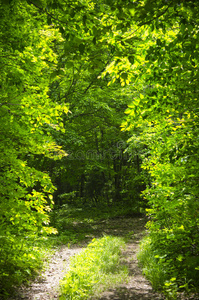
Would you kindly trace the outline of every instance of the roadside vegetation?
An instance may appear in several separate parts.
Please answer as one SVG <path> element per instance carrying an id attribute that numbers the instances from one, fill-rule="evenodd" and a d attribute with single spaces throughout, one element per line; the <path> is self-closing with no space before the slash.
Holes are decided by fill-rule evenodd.
<path id="1" fill-rule="evenodd" d="M 189 253 L 187 253 L 187 257 L 186 261 L 183 260 L 183 256 L 179 254 L 179 249 L 176 249 L 176 253 L 174 255 L 171 245 L 165 245 L 165 247 L 161 249 L 158 249 L 156 244 L 153 241 L 150 236 L 146 236 L 142 241 L 140 245 L 140 250 L 138 254 L 138 258 L 139 264 L 143 271 L 143 273 L 146 277 L 151 283 L 153 288 L 157 291 L 161 292 L 165 295 L 166 299 L 181 299 L 181 293 L 186 294 L 185 299 L 198 299 L 198 286 L 199 282 L 198 273 L 198 268 L 196 267 L 194 268 L 197 258 L 188 258 Z"/>

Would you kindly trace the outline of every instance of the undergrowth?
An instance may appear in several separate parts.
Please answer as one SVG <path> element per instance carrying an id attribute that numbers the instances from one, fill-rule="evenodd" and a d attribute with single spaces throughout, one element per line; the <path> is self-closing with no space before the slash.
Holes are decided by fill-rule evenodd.
<path id="1" fill-rule="evenodd" d="M 145 237 L 142 241 L 140 245 L 140 250 L 137 256 L 139 263 L 142 268 L 143 272 L 147 279 L 149 279 L 152 284 L 153 288 L 156 290 L 161 290 L 164 285 L 164 283 L 168 277 L 167 271 L 168 271 L 165 267 L 164 263 L 165 259 L 164 257 L 160 258 L 159 257 L 159 256 L 155 254 L 152 248 L 151 241 L 150 237 Z"/>
<path id="2" fill-rule="evenodd" d="M 36 238 L 30 237 L 25 240 L 20 239 L 19 241 L 16 236 L 12 246 L 6 256 L 4 252 L 0 252 L 1 256 L 0 263 L 0 299 L 7 299 L 11 295 L 15 294 L 16 287 L 22 284 L 25 284 L 32 280 L 39 275 L 45 263 L 53 253 L 52 244 L 48 237 L 38 237 Z"/>
<path id="3" fill-rule="evenodd" d="M 78 255 L 72 258 L 70 267 L 70 271 L 69 271 L 61 282 L 61 293 L 60 300 L 69 299 L 67 300 L 89 299 L 90 296 L 95 295 L 95 300 L 101 292 L 106 289 L 126 280 L 127 278 L 128 272 L 126 267 L 120 263 L 121 248 L 125 246 L 124 240 L 122 238 L 107 236 L 99 239 L 95 239 L 89 244 L 85 250 Z"/>
<path id="4" fill-rule="evenodd" d="M 140 247 L 140 251 L 137 256 L 139 263 L 142 268 L 143 272 L 146 277 L 151 283 L 154 289 L 158 291 L 163 292 L 168 300 L 172 299 L 173 300 L 177 299 L 181 292 L 182 292 L 188 295 L 194 294 L 198 292 L 198 289 L 195 289 L 191 282 L 188 278 L 184 276 L 183 270 L 179 270 L 178 265 L 177 259 L 173 258 L 167 249 L 165 251 L 161 251 L 160 246 L 159 249 L 155 243 L 154 245 L 150 236 L 143 238 Z M 189 267 L 187 264 L 187 268 Z M 183 263 L 182 266 L 183 269 Z"/>

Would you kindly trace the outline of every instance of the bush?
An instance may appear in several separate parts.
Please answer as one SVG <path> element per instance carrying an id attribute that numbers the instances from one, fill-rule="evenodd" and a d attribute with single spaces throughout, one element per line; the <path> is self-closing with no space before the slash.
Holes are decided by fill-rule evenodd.
<path id="1" fill-rule="evenodd" d="M 197 256 L 191 256 L 188 245 L 188 240 L 184 237 L 177 239 L 177 232 L 174 233 L 175 241 L 169 238 L 168 231 L 166 236 L 161 230 L 160 233 L 156 232 L 156 237 L 153 232 L 146 238 L 142 242 L 140 247 L 140 251 L 138 255 L 138 260 L 143 269 L 143 272 L 146 277 L 151 283 L 154 289 L 158 290 L 164 293 L 167 297 L 167 299 L 176 299 L 178 292 L 185 291 L 189 293 L 193 292 L 197 292 L 196 286 L 198 286 L 198 266 L 199 260 Z"/>

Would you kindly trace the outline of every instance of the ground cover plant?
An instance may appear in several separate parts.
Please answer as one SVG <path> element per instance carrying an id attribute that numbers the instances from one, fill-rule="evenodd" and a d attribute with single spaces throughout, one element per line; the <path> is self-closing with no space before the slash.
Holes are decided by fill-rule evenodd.
<path id="1" fill-rule="evenodd" d="M 89 299 L 90 296 L 95 294 L 96 298 L 103 290 L 118 284 L 125 281 L 127 277 L 128 271 L 126 267 L 120 263 L 120 259 L 121 249 L 125 244 L 123 239 L 118 237 L 105 236 L 105 237 L 98 239 L 94 239 L 87 247 L 83 252 L 76 256 L 71 260 L 70 270 L 61 282 L 61 293 L 60 300 L 69 299 Z"/>
<path id="2" fill-rule="evenodd" d="M 160 256 L 156 250 L 152 246 L 150 237 L 145 237 L 142 241 L 138 255 L 139 264 L 142 269 L 143 273 L 146 277 L 151 283 L 154 289 L 160 291 L 164 291 L 164 292 L 168 299 L 175 299 L 177 296 L 177 287 L 175 274 L 175 270 L 171 266 L 171 261 L 167 261 L 167 255 Z"/>

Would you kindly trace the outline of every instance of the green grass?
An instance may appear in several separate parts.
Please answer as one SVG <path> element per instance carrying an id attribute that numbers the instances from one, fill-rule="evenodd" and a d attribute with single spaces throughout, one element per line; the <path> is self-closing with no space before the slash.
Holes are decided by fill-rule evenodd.
<path id="1" fill-rule="evenodd" d="M 149 279 L 154 289 L 159 290 L 163 286 L 166 279 L 166 275 L 164 266 L 156 256 L 151 246 L 151 241 L 149 237 L 147 237 L 142 240 L 142 242 L 140 246 L 140 250 L 137 256 L 139 263 L 142 268 L 143 272 L 147 279 Z"/>
<path id="2" fill-rule="evenodd" d="M 104 237 L 99 239 L 95 239 L 89 244 L 85 250 L 78 255 L 72 258 L 70 267 L 70 271 L 69 271 L 61 282 L 61 293 L 60 300 L 68 299 L 72 300 L 85 299 L 89 299 L 89 297 L 95 295 L 95 300 L 100 293 L 108 288 L 123 282 L 127 279 L 128 273 L 127 268 L 120 263 L 121 248 L 125 246 L 124 240 L 122 238 L 107 236 Z"/>
<path id="3" fill-rule="evenodd" d="M 14 289 L 22 283 L 27 283 L 36 277 L 41 273 L 46 261 L 48 261 L 53 253 L 59 246 L 64 244 L 69 247 L 73 244 L 89 243 L 95 238 L 100 238 L 105 235 L 118 236 L 122 235 L 125 241 L 132 237 L 132 232 L 129 233 L 128 227 L 123 228 L 120 222 L 116 222 L 112 226 L 111 219 L 115 217 L 134 214 L 130 207 L 123 207 L 122 205 L 114 206 L 98 205 L 97 207 L 86 204 L 77 206 L 66 204 L 61 207 L 51 212 L 51 226 L 57 229 L 58 234 L 54 234 L 43 237 L 33 237 L 27 236 L 27 239 L 17 241 L 17 236 L 13 242 L 13 247 L 7 253 L 7 257 L 5 257 L 6 264 L 3 267 L 0 263 L 0 298 L 4 299 L 4 296 L 15 293 L 11 290 L 12 286 Z M 112 282 L 117 281 L 115 274 L 112 274 Z M 9 272 L 11 275 L 7 275 Z"/>
<path id="4" fill-rule="evenodd" d="M 176 278 L 172 273 L 172 262 L 165 256 L 167 255 L 162 256 L 158 255 L 152 246 L 150 237 L 145 237 L 142 241 L 140 246 L 140 250 L 137 256 L 140 266 L 142 267 L 143 273 L 146 277 L 151 283 L 153 288 L 156 290 L 163 292 L 168 300 L 170 299 L 174 300 L 177 299 L 177 289 Z"/>

